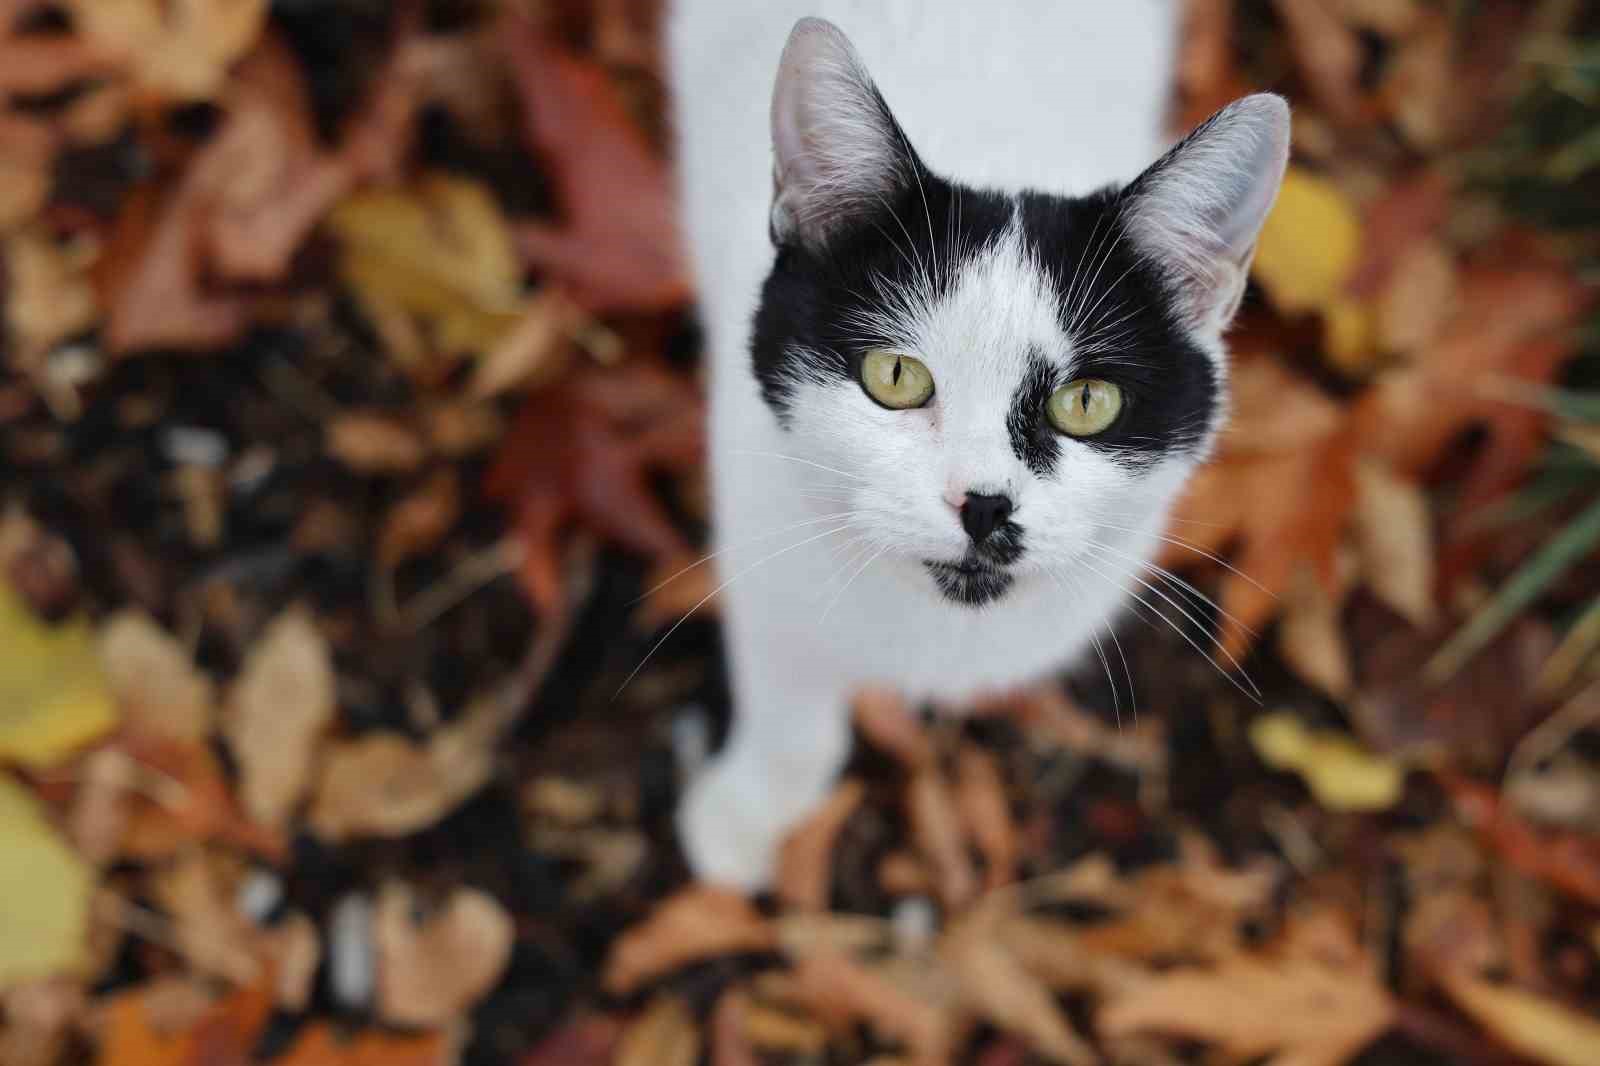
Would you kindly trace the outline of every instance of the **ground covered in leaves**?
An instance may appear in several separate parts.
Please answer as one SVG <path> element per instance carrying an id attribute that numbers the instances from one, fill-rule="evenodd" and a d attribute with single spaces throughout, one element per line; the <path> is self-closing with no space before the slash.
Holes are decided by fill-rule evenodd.
<path id="1" fill-rule="evenodd" d="M 1245 1066 L 1600 1064 L 1600 334 L 1594 316 L 1600 201 L 1600 15 L 1569 0 L 1191 0 L 1174 112 L 1186 123 L 1254 87 L 1285 91 L 1296 104 L 1294 165 L 1262 243 L 1236 347 L 1232 429 L 1187 500 L 1111 657 L 959 722 L 933 721 L 888 693 L 862 694 L 856 755 L 832 797 L 787 844 L 776 892 L 753 901 L 690 883 L 672 834 L 675 797 L 727 728 L 714 600 L 681 626 L 618 697 L 619 682 L 715 583 L 708 565 L 656 588 L 703 549 L 706 511 L 693 297 L 674 232 L 656 5 L 636 0 L 494 4 L 469 0 L 0 0 L 0 1065 L 753 1066 L 757 1064 Z"/>

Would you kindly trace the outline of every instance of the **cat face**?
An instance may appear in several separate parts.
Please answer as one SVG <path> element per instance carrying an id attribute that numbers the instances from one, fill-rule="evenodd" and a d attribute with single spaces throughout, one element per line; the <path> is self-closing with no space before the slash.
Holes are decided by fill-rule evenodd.
<path id="1" fill-rule="evenodd" d="M 826 22 L 803 20 L 785 50 L 774 99 L 775 191 L 771 225 L 777 258 L 762 293 L 752 341 L 753 366 L 764 398 L 792 440 L 792 454 L 829 470 L 826 505 L 845 512 L 878 556 L 950 603 L 978 607 L 1000 600 L 1025 580 L 1082 580 L 1160 517 L 1208 447 L 1222 417 L 1224 368 L 1221 334 L 1238 303 L 1256 234 L 1277 189 L 1287 155 L 1287 111 L 1276 97 L 1250 97 L 1220 112 L 1128 186 L 1078 198 L 972 189 L 930 172 L 917 157 L 844 36 Z"/>

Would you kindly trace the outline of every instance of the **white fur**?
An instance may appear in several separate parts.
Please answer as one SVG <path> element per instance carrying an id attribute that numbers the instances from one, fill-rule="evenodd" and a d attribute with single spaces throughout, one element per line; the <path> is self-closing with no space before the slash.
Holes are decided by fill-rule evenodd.
<path id="1" fill-rule="evenodd" d="M 849 749 L 848 695 L 863 683 L 888 683 L 914 698 L 951 702 L 1034 679 L 1065 665 L 1107 628 L 1157 541 L 1168 505 L 1193 467 L 1192 459 L 1170 459 L 1136 476 L 1095 450 L 1067 438 L 1054 474 L 1040 479 L 1013 453 L 1003 421 L 1026 347 L 1066 355 L 1095 338 L 1064 335 L 1046 286 L 1014 230 L 979 250 L 944 300 L 916 291 L 882 292 L 882 317 L 935 375 L 936 399 L 923 410 L 892 412 L 873 404 L 855 383 L 800 375 L 786 431 L 762 401 L 750 368 L 750 321 L 774 254 L 767 236 L 774 184 L 769 102 L 785 39 L 801 15 L 829 17 L 848 35 L 910 141 L 930 168 L 972 185 L 1079 193 L 1138 174 L 1161 152 L 1176 16 L 1173 0 L 961 0 L 679 0 L 670 32 L 684 203 L 711 351 L 712 436 L 717 548 L 737 718 L 729 746 L 688 795 L 679 821 L 691 861 L 701 876 L 752 889 L 769 880 L 780 835 L 823 796 Z M 1013 498 L 1028 547 L 1009 592 L 983 609 L 955 605 L 940 597 L 921 559 L 959 559 L 967 542 L 953 502 L 965 491 L 1005 492 Z M 780 174 L 780 179 L 835 186 L 878 165 L 854 146 L 871 141 L 870 127 L 812 175 Z M 823 73 L 847 108 L 855 71 L 837 66 Z M 780 163 L 808 134 L 778 124 Z"/>

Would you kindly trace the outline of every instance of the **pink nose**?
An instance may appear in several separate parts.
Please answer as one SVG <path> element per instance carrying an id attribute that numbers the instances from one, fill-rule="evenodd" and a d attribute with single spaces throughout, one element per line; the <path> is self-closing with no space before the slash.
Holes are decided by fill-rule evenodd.
<path id="1" fill-rule="evenodd" d="M 957 488 L 951 487 L 946 489 L 942 495 L 942 499 L 953 509 L 959 511 L 964 504 L 967 493 L 964 488 Z"/>

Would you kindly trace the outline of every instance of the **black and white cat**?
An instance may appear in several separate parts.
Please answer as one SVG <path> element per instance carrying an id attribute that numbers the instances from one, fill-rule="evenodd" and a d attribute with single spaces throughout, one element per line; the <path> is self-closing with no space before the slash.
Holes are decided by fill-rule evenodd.
<path id="1" fill-rule="evenodd" d="M 699 876 L 751 889 L 769 881 L 781 835 L 824 795 L 849 750 L 848 694 L 871 682 L 944 703 L 1029 681 L 1067 665 L 1108 629 L 1154 551 L 1170 504 L 1207 451 L 1224 416 L 1225 331 L 1241 297 L 1254 244 L 1287 164 L 1290 116 L 1281 98 L 1258 94 L 1228 106 L 1160 157 L 1177 17 L 1173 0 L 748 0 L 678 0 L 670 36 L 686 221 L 710 340 L 716 539 L 737 716 L 727 748 L 690 789 L 678 823 Z"/>

